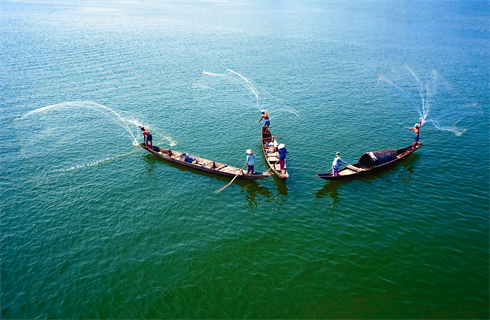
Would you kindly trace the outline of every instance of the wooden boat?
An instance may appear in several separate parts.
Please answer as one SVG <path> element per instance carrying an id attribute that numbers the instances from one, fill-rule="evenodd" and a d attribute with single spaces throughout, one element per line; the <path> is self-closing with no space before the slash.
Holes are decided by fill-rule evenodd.
<path id="1" fill-rule="evenodd" d="M 238 168 L 214 161 L 172 150 L 153 146 L 153 148 L 147 147 L 141 142 L 140 146 L 149 152 L 165 160 L 180 164 L 184 166 L 219 175 L 234 178 L 238 173 L 237 179 L 254 180 L 268 177 L 273 174 L 269 172 L 255 172 L 255 174 L 249 174 L 245 171 Z"/>
<path id="2" fill-rule="evenodd" d="M 415 149 L 412 149 L 412 145 L 398 150 L 386 149 L 374 152 L 368 152 L 362 155 L 357 163 L 352 165 L 349 165 L 339 170 L 339 176 L 333 176 L 333 172 L 316 174 L 317 177 L 328 180 L 339 180 L 353 178 L 357 178 L 365 174 L 375 172 L 399 162 L 403 159 L 407 157 L 421 147 L 423 143 L 417 142 Z"/>
<path id="3" fill-rule="evenodd" d="M 287 170 L 287 165 L 285 162 L 284 168 L 285 174 L 283 174 L 280 168 L 278 148 L 279 144 L 275 138 L 270 132 L 269 130 L 264 131 L 265 127 L 262 127 L 262 149 L 263 153 L 268 165 L 277 176 L 282 179 L 285 179 L 289 177 Z"/>

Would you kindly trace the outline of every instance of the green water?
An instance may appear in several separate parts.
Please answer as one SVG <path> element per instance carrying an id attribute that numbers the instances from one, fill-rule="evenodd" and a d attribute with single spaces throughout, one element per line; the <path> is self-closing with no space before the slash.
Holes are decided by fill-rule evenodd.
<path id="1" fill-rule="evenodd" d="M 0 176 L 1 312 L 2 319 L 257 318 L 432 319 L 489 318 L 489 61 L 488 2 L 276 2 L 112 2 L 4 1 L 0 3 L 1 21 L 1 172 Z M 254 182 L 238 181 L 217 194 L 229 179 L 168 164 L 142 149 L 135 143 L 143 140 L 138 124 L 149 128 L 156 145 L 242 167 L 249 147 L 257 154 L 256 171 L 267 170 L 260 152 L 260 108 L 267 108 L 271 117 L 271 131 L 288 149 L 289 180 L 270 178 Z M 314 175 L 329 170 L 336 150 L 351 164 L 365 152 L 411 145 L 414 132 L 408 130 L 420 117 L 412 103 L 422 104 L 417 85 L 422 82 L 425 96 L 432 95 L 430 119 L 457 126 L 461 136 L 427 122 L 420 131 L 423 147 L 402 163 L 378 174 L 347 182 L 327 182 Z M 420 78 L 400 82 L 406 65 Z M 376 80 L 380 74 L 402 87 L 402 92 Z M 438 84 L 431 82 L 432 70 L 437 70 Z"/>

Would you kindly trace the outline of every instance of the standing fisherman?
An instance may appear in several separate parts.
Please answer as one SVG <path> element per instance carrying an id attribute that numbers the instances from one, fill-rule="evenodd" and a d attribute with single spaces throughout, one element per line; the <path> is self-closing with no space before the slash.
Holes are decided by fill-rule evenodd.
<path id="1" fill-rule="evenodd" d="M 419 134 L 420 128 L 422 124 L 422 118 L 419 118 L 419 122 L 418 124 L 416 123 L 413 128 L 409 128 L 409 130 L 414 130 L 414 141 L 412 145 L 412 149 L 415 149 L 415 147 L 417 143 L 419 140 Z"/>
<path id="2" fill-rule="evenodd" d="M 285 149 L 285 145 L 281 143 L 281 144 L 278 145 L 279 161 L 280 165 L 280 169 L 282 173 L 282 175 L 285 175 L 285 169 L 284 171 L 285 166 L 286 154 L 288 153 L 286 147 Z"/>
<path id="3" fill-rule="evenodd" d="M 140 128 L 143 132 L 143 134 L 145 146 L 146 147 L 148 148 L 148 141 L 150 144 L 151 149 L 152 147 L 152 136 L 149 131 L 142 126 L 140 126 Z"/>
<path id="4" fill-rule="evenodd" d="M 270 125 L 270 121 L 267 110 L 262 110 L 262 115 L 259 121 L 259 124 L 263 118 L 265 120 L 264 127 L 268 128 Z"/>
<path id="5" fill-rule="evenodd" d="M 347 163 L 341 159 L 340 156 L 340 152 L 336 152 L 336 155 L 333 161 L 332 166 L 332 170 L 333 176 L 338 176 L 339 167 L 343 164 Z"/>
<path id="6" fill-rule="evenodd" d="M 247 160 L 246 160 L 248 167 L 247 174 L 255 174 L 254 169 L 255 153 L 254 155 L 251 149 L 249 149 L 246 151 L 247 155 Z"/>

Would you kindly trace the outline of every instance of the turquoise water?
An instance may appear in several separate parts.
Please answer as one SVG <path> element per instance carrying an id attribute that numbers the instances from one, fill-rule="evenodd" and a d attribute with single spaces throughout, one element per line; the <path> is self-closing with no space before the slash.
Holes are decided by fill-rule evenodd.
<path id="1" fill-rule="evenodd" d="M 337 318 L 408 319 L 489 318 L 489 91 L 490 5 L 488 1 L 325 1 L 161 2 L 153 1 L 4 1 L 0 3 L 1 211 L 1 318 L 6 319 L 31 318 Z M 149 128 L 155 144 L 241 167 L 249 147 L 257 154 L 256 170 L 267 169 L 260 153 L 260 108 L 267 108 L 272 119 L 271 130 L 287 146 L 290 178 L 286 182 L 271 178 L 252 183 L 239 181 L 216 194 L 230 179 L 192 171 L 162 161 L 137 146 L 142 139 L 138 124 Z M 411 145 L 414 132 L 407 130 L 423 115 L 426 122 L 420 131 L 423 147 L 399 165 L 376 175 L 344 183 L 327 182 L 314 175 L 328 170 L 336 150 L 348 163 L 355 163 L 364 152 Z"/>

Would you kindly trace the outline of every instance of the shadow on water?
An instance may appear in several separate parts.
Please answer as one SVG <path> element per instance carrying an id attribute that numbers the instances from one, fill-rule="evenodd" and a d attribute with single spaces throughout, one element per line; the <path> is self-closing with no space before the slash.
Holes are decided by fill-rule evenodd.
<path id="1" fill-rule="evenodd" d="M 276 181 L 277 189 L 277 193 L 271 190 L 255 181 L 249 181 L 248 184 L 244 187 L 243 191 L 247 193 L 245 197 L 248 203 L 247 206 L 250 209 L 256 209 L 259 203 L 263 202 L 263 200 L 273 201 L 277 206 L 282 206 L 287 199 L 288 189 L 286 185 L 286 181 L 278 178 L 274 175 L 274 180 Z"/>
<path id="2" fill-rule="evenodd" d="M 268 199 L 273 198 L 274 195 L 265 187 L 259 184 L 255 181 L 251 182 L 252 181 L 248 181 L 249 184 L 243 188 L 243 191 L 247 193 L 248 194 L 244 196 L 247 201 L 247 207 L 250 209 L 254 209 L 258 207 L 258 201 L 260 200 L 260 196 L 262 196 Z"/>
<path id="3" fill-rule="evenodd" d="M 286 182 L 286 180 L 281 179 L 274 174 L 273 173 L 273 177 L 276 183 L 278 189 L 278 193 L 283 196 L 287 196 L 288 194 L 288 188 Z"/>
<path id="4" fill-rule="evenodd" d="M 318 198 L 324 198 L 325 196 L 329 196 L 333 200 L 333 204 L 337 203 L 339 201 L 338 192 L 338 188 L 344 183 L 341 181 L 330 181 L 324 185 L 323 188 L 317 191 L 316 196 Z"/>

